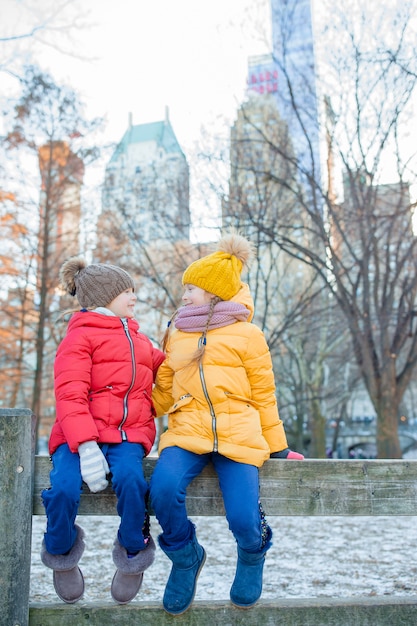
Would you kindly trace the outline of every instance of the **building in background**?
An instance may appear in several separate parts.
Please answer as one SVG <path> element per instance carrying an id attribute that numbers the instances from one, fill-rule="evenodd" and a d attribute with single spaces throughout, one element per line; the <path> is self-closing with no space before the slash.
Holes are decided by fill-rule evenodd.
<path id="1" fill-rule="evenodd" d="M 80 250 L 81 211 L 81 192 L 84 175 L 84 165 L 82 160 L 71 151 L 67 143 L 63 141 L 54 141 L 39 147 L 39 165 L 41 177 L 40 206 L 40 221 L 41 227 L 39 240 L 42 247 L 39 254 L 41 259 L 47 251 L 48 265 L 52 270 L 70 256 L 78 254 Z"/>
<path id="2" fill-rule="evenodd" d="M 301 220 L 300 208 L 291 191 L 291 182 L 297 178 L 297 171 L 294 165 L 294 154 L 287 126 L 280 116 L 273 91 L 264 85 L 262 90 L 250 91 L 247 99 L 240 107 L 230 133 L 230 173 L 228 198 L 222 203 L 222 224 L 224 229 L 234 228 L 244 233 L 256 246 L 256 257 L 252 265 L 249 280 L 252 292 L 258 294 L 255 318 L 268 336 L 284 316 L 286 308 L 283 303 L 287 303 L 304 289 L 310 273 L 308 267 L 300 261 L 288 257 L 277 245 L 278 231 Z M 259 86 L 271 80 L 266 73 L 257 67 L 263 77 L 251 83 Z"/>
<path id="3" fill-rule="evenodd" d="M 260 231 L 274 228 L 278 217 L 278 210 L 282 211 L 283 204 L 288 204 L 290 197 L 285 191 L 281 181 L 288 180 L 295 175 L 294 168 L 291 169 L 291 158 L 292 150 L 285 122 L 281 119 L 274 96 L 263 83 L 262 79 L 256 78 L 257 91 L 249 91 L 247 100 L 240 107 L 230 133 L 230 173 L 228 202 L 223 202 L 222 211 L 223 228 L 243 228 L 248 236 L 255 236 Z M 261 76 L 267 76 L 264 72 L 260 71 Z M 287 213 L 291 210 L 288 206 Z"/>
<path id="4" fill-rule="evenodd" d="M 276 97 L 278 90 L 278 65 L 271 53 L 266 55 L 260 55 L 249 57 L 248 64 L 247 93 L 255 93 L 262 95 L 274 94 Z"/>
<path id="5" fill-rule="evenodd" d="M 314 180 L 321 186 L 321 139 L 319 127 L 321 109 L 317 93 L 316 76 L 316 64 L 314 40 L 314 30 L 311 0 L 271 0 L 271 12 L 274 71 L 277 71 L 277 88 L 274 92 L 280 114 L 287 124 L 289 133 L 298 161 L 300 179 L 308 196 L 313 197 Z"/>
<path id="6" fill-rule="evenodd" d="M 181 241 L 189 239 L 190 223 L 189 194 L 189 170 L 187 161 L 175 135 L 166 109 L 165 120 L 133 126 L 131 113 L 128 128 L 113 154 L 106 168 L 102 200 L 102 211 L 98 224 L 98 236 L 100 240 L 108 233 L 114 238 L 116 230 L 120 239 L 118 247 L 125 245 L 131 237 L 138 238 L 145 244 L 158 241 Z"/>
<path id="7" fill-rule="evenodd" d="M 285 313 L 283 302 L 304 289 L 310 275 L 309 267 L 289 258 L 272 243 L 279 238 L 276 231 L 303 221 L 302 207 L 293 190 L 298 187 L 307 200 L 313 196 L 314 180 L 321 184 L 318 104 L 316 95 L 313 35 L 310 0 L 271 0 L 272 53 L 249 57 L 246 100 L 239 109 L 230 136 L 230 174 L 228 199 L 222 205 L 222 228 L 235 227 L 241 229 L 256 243 L 258 252 L 257 266 L 262 277 L 268 302 L 262 308 L 272 318 L 277 319 Z"/>
<path id="8" fill-rule="evenodd" d="M 106 167 L 102 196 L 102 210 L 97 223 L 97 242 L 94 256 L 96 261 L 114 263 L 126 269 L 134 279 L 142 330 L 157 343 L 165 327 L 167 319 L 180 301 L 181 276 L 187 263 L 190 243 L 189 170 L 187 161 L 174 132 L 166 109 L 165 120 L 134 125 L 130 113 L 128 127 Z"/>
<path id="9" fill-rule="evenodd" d="M 59 287 L 59 269 L 67 258 L 80 253 L 80 242 L 82 215 L 81 196 L 84 174 L 84 164 L 82 159 L 73 152 L 66 141 L 58 140 L 48 142 L 40 147 L 38 154 L 41 183 L 39 203 L 39 224 L 37 240 L 36 273 L 36 287 L 33 299 L 35 321 L 33 332 L 36 337 L 33 359 L 34 376 L 33 380 L 32 409 L 38 418 L 37 429 L 38 441 L 45 441 L 55 416 L 55 404 L 53 390 L 53 364 L 57 346 L 65 330 L 57 322 L 58 313 L 64 305 Z M 28 318 L 26 311 L 27 294 L 21 292 L 24 299 L 20 313 L 22 321 Z M 29 363 L 29 353 L 25 361 Z"/>

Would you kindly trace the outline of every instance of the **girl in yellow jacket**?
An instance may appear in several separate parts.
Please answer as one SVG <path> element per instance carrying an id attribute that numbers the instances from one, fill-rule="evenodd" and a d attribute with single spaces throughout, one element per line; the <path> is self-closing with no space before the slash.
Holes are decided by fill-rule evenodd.
<path id="1" fill-rule="evenodd" d="M 266 520 L 259 498 L 259 481 L 258 468 L 269 458 L 303 459 L 302 455 L 289 450 L 283 425 L 278 413 L 271 357 L 263 332 L 250 321 L 253 315 L 253 302 L 247 286 L 241 282 L 241 274 L 251 255 L 251 243 L 240 235 L 230 234 L 219 241 L 217 251 L 192 263 L 185 271 L 182 280 L 184 286 L 183 305 L 176 313 L 165 337 L 166 359 L 159 369 L 153 394 L 153 400 L 158 416 L 168 413 L 168 429 L 160 438 L 159 457 L 150 485 L 152 505 L 163 531 L 159 538 L 159 545 L 173 564 L 162 602 L 167 613 L 178 615 L 187 610 L 195 595 L 197 579 L 205 560 L 205 549 L 198 543 L 194 526 L 187 516 L 185 500 L 187 486 L 211 460 L 218 476 L 229 526 L 237 542 L 238 559 L 235 577 L 230 593 L 231 601 L 238 607 L 247 608 L 255 604 L 261 595 L 263 566 L 266 552 L 271 545 L 272 532 Z"/>

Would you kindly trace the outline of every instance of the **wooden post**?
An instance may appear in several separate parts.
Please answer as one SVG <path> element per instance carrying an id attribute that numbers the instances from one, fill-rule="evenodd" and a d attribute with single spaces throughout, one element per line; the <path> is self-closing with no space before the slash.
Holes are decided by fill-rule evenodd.
<path id="1" fill-rule="evenodd" d="M 32 491 L 34 475 L 35 435 L 36 418 L 29 409 L 0 409 L 0 622 L 9 626 L 29 626 L 29 597 L 32 521 Z"/>

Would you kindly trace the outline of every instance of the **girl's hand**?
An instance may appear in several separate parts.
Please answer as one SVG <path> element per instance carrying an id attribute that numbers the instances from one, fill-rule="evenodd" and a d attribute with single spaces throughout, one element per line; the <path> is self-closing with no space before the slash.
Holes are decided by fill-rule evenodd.
<path id="1" fill-rule="evenodd" d="M 98 492 L 103 490 L 107 487 L 108 483 L 106 476 L 109 472 L 108 463 L 96 441 L 88 441 L 79 445 L 78 450 L 80 458 L 81 475 L 83 480 L 92 492 Z"/>

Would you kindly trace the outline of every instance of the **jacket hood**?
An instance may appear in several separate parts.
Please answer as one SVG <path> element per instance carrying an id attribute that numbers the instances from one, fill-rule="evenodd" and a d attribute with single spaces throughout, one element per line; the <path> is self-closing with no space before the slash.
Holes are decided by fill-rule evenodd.
<path id="1" fill-rule="evenodd" d="M 254 314 L 254 304 L 253 299 L 250 292 L 248 284 L 242 283 L 240 289 L 236 295 L 230 299 L 230 301 L 239 303 L 246 307 L 250 312 L 250 314 L 247 320 L 248 322 L 252 321 Z"/>

